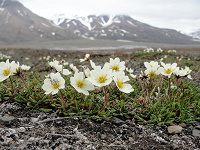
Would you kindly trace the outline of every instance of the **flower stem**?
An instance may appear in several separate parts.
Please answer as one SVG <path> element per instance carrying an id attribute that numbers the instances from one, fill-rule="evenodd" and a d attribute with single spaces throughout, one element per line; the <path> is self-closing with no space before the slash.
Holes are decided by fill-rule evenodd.
<path id="1" fill-rule="evenodd" d="M 61 96 L 62 102 L 62 106 L 65 111 L 66 106 L 65 108 L 65 105 L 66 103 L 65 102 L 63 94 L 61 90 L 59 88 L 59 91 Z"/>
<path id="2" fill-rule="evenodd" d="M 24 79 L 20 73 L 20 76 L 23 82 L 27 89 L 28 89 L 28 87 Z"/>
<path id="3" fill-rule="evenodd" d="M 74 92 L 73 96 L 71 100 L 71 103 L 74 99 L 76 94 L 76 90 L 74 90 Z"/>
<path id="4" fill-rule="evenodd" d="M 178 99 L 178 83 L 179 79 L 177 78 L 176 77 L 177 85 L 177 91 L 176 96 Z"/>
<path id="5" fill-rule="evenodd" d="M 12 90 L 12 94 L 14 94 L 14 89 L 12 80 L 10 76 L 9 77 L 11 84 Z"/>
<path id="6" fill-rule="evenodd" d="M 171 85 L 170 82 L 170 78 L 168 78 L 168 83 L 169 81 L 168 86 L 168 91 L 169 101 L 170 99 L 170 89 Z"/>
<path id="7" fill-rule="evenodd" d="M 107 91 L 106 86 L 103 87 L 104 91 L 105 99 L 105 103 L 103 107 L 100 111 L 101 112 L 104 110 L 107 105 L 109 98 L 108 96 L 107 98 Z"/>

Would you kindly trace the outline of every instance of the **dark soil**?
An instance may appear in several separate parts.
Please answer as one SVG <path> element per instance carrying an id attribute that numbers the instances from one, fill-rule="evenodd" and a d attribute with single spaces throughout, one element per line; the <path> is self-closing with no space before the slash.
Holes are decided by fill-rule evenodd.
<path id="1" fill-rule="evenodd" d="M 151 126 L 146 125 L 141 122 L 138 122 L 133 119 L 129 120 L 122 118 L 113 117 L 108 121 L 102 119 L 102 121 L 94 121 L 85 116 L 78 117 L 61 116 L 56 112 L 50 113 L 46 113 L 39 111 L 34 111 L 24 104 L 16 103 L 10 103 L 9 101 L 0 102 L 0 149 L 4 150 L 19 149 L 37 149 L 35 150 L 46 149 L 50 150 L 53 149 L 58 150 L 73 149 L 96 150 L 94 149 L 110 150 L 117 149 L 124 150 L 128 149 L 139 150 L 150 150 L 148 149 L 157 150 L 168 149 L 191 150 L 199 150 L 200 146 L 200 136 L 194 136 L 193 132 L 200 124 L 199 122 L 192 124 L 184 124 L 181 133 L 173 134 L 168 133 L 167 127 Z M 72 51 L 68 52 L 64 51 L 32 50 L 27 50 L 1 50 L 1 53 L 10 55 L 12 59 L 28 65 L 37 66 L 42 62 L 37 61 L 39 57 L 47 56 L 49 55 L 53 58 L 64 59 L 69 62 L 78 63 L 80 58 L 84 57 L 85 53 L 88 53 L 83 51 Z M 92 54 L 92 59 L 97 63 L 99 59 L 103 62 L 108 61 L 110 56 L 117 56 L 126 61 L 129 68 L 134 68 L 136 74 L 139 74 L 141 67 L 143 67 L 143 61 L 134 58 L 131 51 L 106 51 L 102 52 L 90 51 L 89 53 Z M 195 51 L 194 57 L 199 60 L 200 56 L 198 52 Z M 200 75 L 197 74 L 196 82 L 199 84 Z M 184 55 L 188 57 L 188 53 L 181 53 Z M 24 59 L 29 56 L 29 61 Z"/>

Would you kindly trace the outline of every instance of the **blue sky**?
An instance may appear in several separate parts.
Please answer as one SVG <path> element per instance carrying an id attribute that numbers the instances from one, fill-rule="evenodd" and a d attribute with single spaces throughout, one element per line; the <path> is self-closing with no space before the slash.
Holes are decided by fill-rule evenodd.
<path id="1" fill-rule="evenodd" d="M 33 12 L 39 15 L 48 19 L 52 18 L 56 14 L 64 14 L 68 17 L 71 17 L 75 15 L 84 16 L 93 14 L 97 15 L 102 14 L 123 14 L 132 16 L 133 18 L 137 20 L 157 27 L 175 29 L 179 31 L 183 31 L 187 33 L 195 30 L 200 29 L 200 15 L 199 11 L 200 9 L 200 0 L 18 0 L 26 7 L 30 9 Z"/>

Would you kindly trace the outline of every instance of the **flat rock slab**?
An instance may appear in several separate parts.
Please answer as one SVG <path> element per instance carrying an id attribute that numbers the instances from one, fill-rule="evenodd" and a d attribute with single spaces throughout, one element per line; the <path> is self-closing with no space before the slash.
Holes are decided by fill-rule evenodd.
<path id="1" fill-rule="evenodd" d="M 8 125 L 17 118 L 15 118 L 15 117 L 7 115 L 1 116 L 0 114 L 0 124 L 3 125 Z"/>
<path id="2" fill-rule="evenodd" d="M 200 130 L 196 129 L 195 129 L 193 130 L 192 131 L 192 135 L 196 137 L 200 137 Z"/>
<path id="3" fill-rule="evenodd" d="M 177 125 L 173 126 L 169 126 L 168 129 L 168 133 L 172 134 L 175 133 L 176 134 L 177 133 L 181 133 L 181 132 L 183 128 L 180 126 L 175 126 Z"/>

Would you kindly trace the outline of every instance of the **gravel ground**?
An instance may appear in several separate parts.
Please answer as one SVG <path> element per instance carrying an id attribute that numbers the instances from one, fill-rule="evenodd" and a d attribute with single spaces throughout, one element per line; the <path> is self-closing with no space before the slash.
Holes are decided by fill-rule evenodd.
<path id="1" fill-rule="evenodd" d="M 117 117 L 110 118 L 110 121 L 103 120 L 98 122 L 87 118 L 87 116 L 78 117 L 60 116 L 56 112 L 52 113 L 36 112 L 27 107 L 25 104 L 13 103 L 5 102 L 0 102 L 0 149 L 4 150 L 25 149 L 30 149 L 41 150 L 39 149 L 57 150 L 74 149 L 79 150 L 83 149 L 87 150 L 91 149 L 93 150 L 97 149 L 108 150 L 115 149 L 124 150 L 128 149 L 139 150 L 147 150 L 151 149 L 156 150 L 168 149 L 189 150 L 200 150 L 200 123 L 198 122 L 194 124 L 186 124 L 182 123 L 175 126 L 176 128 L 171 132 L 168 127 L 150 126 L 146 125 L 141 122 L 136 122 L 134 119 L 130 120 L 125 120 L 121 118 L 115 118 Z M 84 57 L 85 52 L 70 52 L 40 51 L 28 51 L 22 50 L 16 54 L 16 50 L 7 51 L 7 54 L 14 60 L 22 62 L 26 64 L 31 61 L 23 61 L 27 57 L 33 60 L 30 65 L 39 65 L 38 58 L 49 55 L 59 57 L 58 55 L 67 58 L 69 62 L 77 63 L 79 58 Z M 123 53 L 121 52 L 116 52 L 111 54 L 106 53 L 100 54 L 95 52 L 91 52 L 95 61 L 98 62 L 98 60 L 107 61 L 107 56 L 118 56 L 124 60 L 130 59 L 130 52 Z M 134 68 L 136 73 L 139 73 L 142 66 L 144 62 L 138 61 L 131 63 L 127 61 L 129 67 Z M 195 81 L 199 84 L 200 74 Z M 5 54 L 5 50 L 1 52 Z M 199 56 L 194 55 L 199 59 Z"/>

